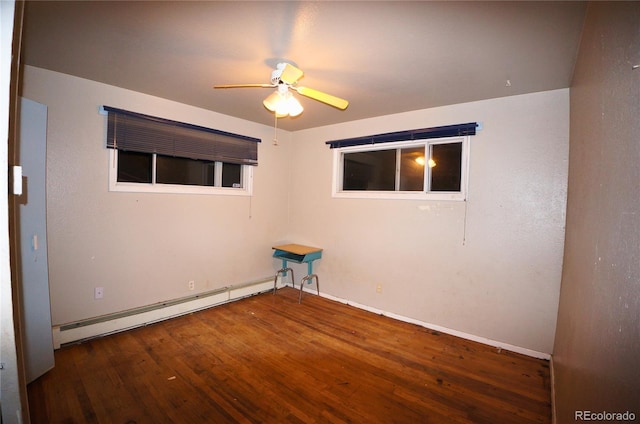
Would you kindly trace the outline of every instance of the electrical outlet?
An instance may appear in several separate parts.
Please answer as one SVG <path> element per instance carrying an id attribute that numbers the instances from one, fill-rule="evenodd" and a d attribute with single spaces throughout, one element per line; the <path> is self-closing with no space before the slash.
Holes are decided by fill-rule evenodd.
<path id="1" fill-rule="evenodd" d="M 192 280 L 188 282 L 188 289 L 190 290 L 194 290 L 195 288 L 195 282 L 196 281 Z"/>
<path id="2" fill-rule="evenodd" d="M 94 299 L 102 299 L 104 294 L 104 288 L 102 287 L 96 287 L 94 290 Z"/>
<path id="3" fill-rule="evenodd" d="M 378 284 L 376 287 L 376 292 L 378 293 L 382 293 L 382 284 Z"/>

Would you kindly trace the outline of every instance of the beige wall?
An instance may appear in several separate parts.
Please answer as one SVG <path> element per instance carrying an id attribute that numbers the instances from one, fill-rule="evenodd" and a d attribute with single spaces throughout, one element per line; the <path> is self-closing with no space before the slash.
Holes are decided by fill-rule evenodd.
<path id="1" fill-rule="evenodd" d="M 334 296 L 422 322 L 547 354 L 552 351 L 560 281 L 564 233 L 568 146 L 569 90 L 565 89 L 450 106 L 295 132 L 291 210 L 290 239 L 300 239 L 327 249 L 317 268 L 322 290 Z M 333 151 L 325 144 L 327 140 L 474 121 L 482 123 L 483 128 L 472 138 L 468 202 L 429 202 L 409 200 L 340 199 L 331 197 Z M 382 284 L 382 293 L 375 292 L 378 284 Z"/>
<path id="2" fill-rule="evenodd" d="M 271 258 L 271 247 L 285 231 L 287 217 L 286 170 L 289 133 L 281 132 L 279 147 L 272 144 L 273 129 L 200 109 L 126 90 L 33 67 L 25 67 L 23 96 L 48 106 L 47 157 L 47 207 L 50 283 L 53 325 L 60 324 L 190 295 L 202 291 L 268 278 L 274 274 L 276 265 Z M 254 197 L 108 192 L 108 151 L 105 147 L 106 117 L 97 112 L 101 104 L 260 138 L 259 164 L 254 170 Z M 94 287 L 104 287 L 104 299 L 94 301 Z M 195 281 L 196 292 L 187 290 L 190 279 Z"/>
<path id="3" fill-rule="evenodd" d="M 632 70 L 632 65 L 640 64 L 640 2 L 600 2 L 589 4 L 582 41 L 571 90 L 571 111 L 570 162 L 566 244 L 557 334 L 553 356 L 556 385 L 557 423 L 575 423 L 575 411 L 612 412 L 632 411 L 640 420 L 640 133 L 640 69 Z"/>
<path id="4" fill-rule="evenodd" d="M 284 134 L 278 147 L 272 146 L 273 129 L 160 99 L 28 66 L 25 71 L 24 96 L 49 106 L 48 153 L 48 208 L 50 276 L 53 322 L 59 324 L 187 295 L 187 281 L 195 280 L 199 291 L 271 276 L 278 265 L 269 255 L 274 242 L 291 241 L 324 247 L 324 258 L 316 263 L 323 293 L 399 316 L 544 355 L 552 352 L 559 289 L 564 233 L 568 146 L 569 89 L 443 107 Z M 114 193 L 107 192 L 108 151 L 104 146 L 105 118 L 96 111 L 103 104 L 262 138 L 253 198 L 210 196 Z M 325 144 L 326 140 L 416 128 L 468 122 L 480 121 L 484 128 L 472 139 L 469 202 L 438 202 L 335 199 L 331 198 L 332 152 Z M 105 299 L 95 302 L 92 291 L 97 286 L 105 287 Z M 375 293 L 376 284 L 383 284 L 382 294 Z"/>

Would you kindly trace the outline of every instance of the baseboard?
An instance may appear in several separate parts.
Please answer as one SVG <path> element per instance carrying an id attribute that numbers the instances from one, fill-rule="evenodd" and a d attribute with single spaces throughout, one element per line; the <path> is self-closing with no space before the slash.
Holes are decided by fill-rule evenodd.
<path id="1" fill-rule="evenodd" d="M 194 295 L 120 312 L 56 326 L 52 328 L 54 349 L 58 349 L 64 345 L 119 332 L 150 324 L 194 312 L 268 291 L 273 290 L 273 277 L 238 285 L 225 287 L 211 291 L 200 293 Z"/>
<path id="2" fill-rule="evenodd" d="M 417 320 L 400 315 L 353 302 L 322 293 L 321 292 L 320 296 L 381 315 L 396 319 L 401 321 L 418 325 L 433 330 L 487 345 L 532 357 L 539 359 L 549 360 L 552 356 L 546 353 L 540 352 L 525 348 L 497 341 L 455 330 L 429 323 Z M 315 290 L 305 288 L 304 290 L 316 293 Z"/>

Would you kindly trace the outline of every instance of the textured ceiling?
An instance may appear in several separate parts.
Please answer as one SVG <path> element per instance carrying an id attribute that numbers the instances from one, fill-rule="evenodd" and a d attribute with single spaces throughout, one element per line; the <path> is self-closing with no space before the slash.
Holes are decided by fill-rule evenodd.
<path id="1" fill-rule="evenodd" d="M 263 107 L 262 101 L 273 89 L 257 88 L 214 90 L 213 84 L 269 83 L 271 71 L 283 58 L 306 72 L 300 84 L 350 100 L 349 108 L 342 111 L 298 95 L 306 110 L 299 117 L 279 119 L 278 127 L 289 130 L 297 130 L 359 119 L 470 101 L 569 87 L 579 43 L 586 5 L 582 2 L 422 2 L 353 2 L 137 1 L 28 1 L 25 8 L 22 59 L 24 63 L 145 93 L 272 126 L 275 118 Z"/>

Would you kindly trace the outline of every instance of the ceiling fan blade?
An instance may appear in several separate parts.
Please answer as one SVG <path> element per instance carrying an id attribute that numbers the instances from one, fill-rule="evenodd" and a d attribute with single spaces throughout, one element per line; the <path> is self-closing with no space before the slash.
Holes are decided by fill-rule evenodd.
<path id="1" fill-rule="evenodd" d="M 303 71 L 292 65 L 288 63 L 286 63 L 280 77 L 280 80 L 289 85 L 296 83 L 304 75 Z"/>
<path id="2" fill-rule="evenodd" d="M 348 107 L 349 103 L 347 100 L 343 99 L 337 97 L 311 88 L 305 87 L 291 87 L 294 89 L 300 94 L 313 99 L 330 105 L 339 109 L 344 110 Z"/>
<path id="3" fill-rule="evenodd" d="M 272 88 L 276 87 L 276 85 L 270 84 L 231 84 L 227 85 L 214 85 L 215 90 L 216 89 L 231 88 Z"/>

